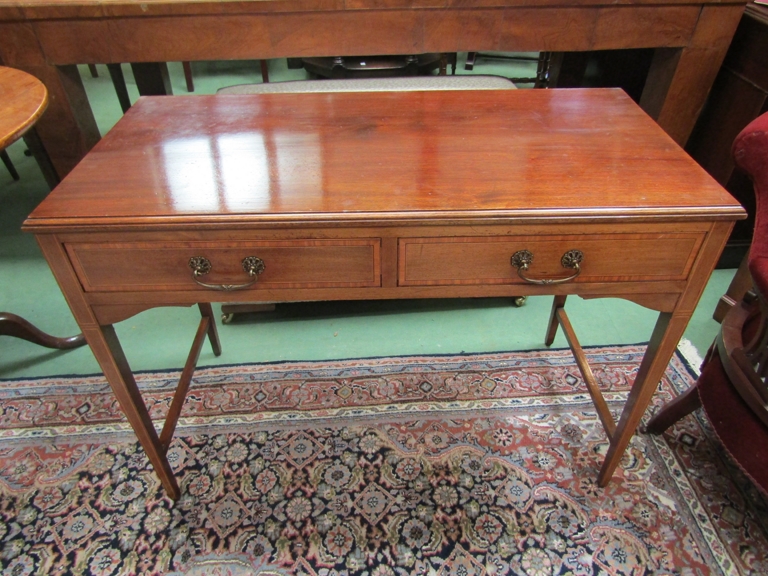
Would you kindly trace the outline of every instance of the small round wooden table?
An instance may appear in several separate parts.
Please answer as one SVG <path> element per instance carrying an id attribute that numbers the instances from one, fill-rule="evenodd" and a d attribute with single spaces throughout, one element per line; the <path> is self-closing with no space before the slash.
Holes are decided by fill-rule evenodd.
<path id="1" fill-rule="evenodd" d="M 57 178 L 33 127 L 48 105 L 48 95 L 45 86 L 36 78 L 24 72 L 14 69 L 0 66 L 0 151 L 23 136 L 39 163 L 49 185 L 55 185 Z M 57 338 L 46 334 L 24 319 L 14 314 L 4 312 L 0 312 L 0 334 L 18 337 L 49 348 L 66 349 L 77 347 L 86 343 L 82 334 L 66 338 Z"/>

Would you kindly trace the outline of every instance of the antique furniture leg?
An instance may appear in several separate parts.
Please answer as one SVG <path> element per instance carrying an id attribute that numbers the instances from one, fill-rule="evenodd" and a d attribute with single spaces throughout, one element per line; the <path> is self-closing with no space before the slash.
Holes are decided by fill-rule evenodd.
<path id="1" fill-rule="evenodd" d="M 178 500 L 181 493 L 167 458 L 167 454 L 191 381 L 204 342 L 207 336 L 217 357 L 222 352 L 210 303 L 199 304 L 202 317 L 191 348 L 176 389 L 160 435 L 158 436 L 135 379 L 112 325 L 94 326 L 85 331 L 90 345 L 128 420 L 134 430 L 163 486 L 173 500 Z"/>
<path id="2" fill-rule="evenodd" d="M 60 338 L 54 337 L 43 332 L 26 320 L 14 314 L 5 312 L 0 312 L 0 335 L 5 335 L 20 338 L 41 346 L 57 349 L 71 349 L 84 345 L 86 342 L 82 334 L 64 338 Z"/>
<path id="3" fill-rule="evenodd" d="M 198 305 L 201 315 L 209 320 L 207 335 L 210 341 L 215 356 L 220 356 L 222 349 L 215 321 L 214 313 L 210 303 L 199 303 Z"/>
<path id="4" fill-rule="evenodd" d="M 173 397 L 161 434 L 158 436 L 139 389 L 114 329 L 113 325 L 95 325 L 84 330 L 91 348 L 121 407 L 166 491 L 173 500 L 178 500 L 181 493 L 167 458 L 167 454 L 191 381 L 202 346 L 207 335 L 216 355 L 220 355 L 221 350 L 210 304 L 199 304 L 202 317 L 186 362 Z"/>
<path id="5" fill-rule="evenodd" d="M 741 301 L 745 294 L 752 288 L 753 282 L 748 267 L 748 253 L 744 257 L 725 294 L 722 295 L 712 316 L 716 321 L 721 323 L 730 309 L 736 304 Z"/>
<path id="6" fill-rule="evenodd" d="M 97 326 L 87 332 L 89 343 L 119 402 L 154 468 L 157 472 L 163 486 L 173 500 L 179 500 L 180 490 L 166 456 L 181 412 L 204 341 L 207 336 L 217 357 L 222 353 L 211 306 L 207 302 L 199 305 L 202 317 L 186 362 L 183 369 L 161 432 L 158 436 L 114 329 L 113 325 Z"/>
<path id="7" fill-rule="evenodd" d="M 468 52 L 466 61 L 464 66 L 465 70 L 473 70 L 475 63 L 477 52 Z"/>
<path id="8" fill-rule="evenodd" d="M 697 386 L 693 385 L 680 395 L 666 405 L 662 410 L 655 414 L 645 427 L 645 432 L 652 434 L 661 434 L 673 424 L 685 416 L 693 412 L 701 406 L 701 401 L 698 392 Z"/>
<path id="9" fill-rule="evenodd" d="M 13 164 L 9 156 L 5 150 L 1 150 L 0 153 L 0 159 L 6 167 L 10 174 L 13 180 L 18 181 L 20 177 Z"/>
<path id="10" fill-rule="evenodd" d="M 161 443 L 116 334 L 112 325 L 94 326 L 84 330 L 89 344 L 115 394 L 122 409 L 166 491 L 173 500 L 178 500 L 180 493 L 178 485 L 166 456 L 166 450 Z"/>
<path id="11" fill-rule="evenodd" d="M 672 313 L 660 313 L 652 337 L 640 366 L 614 435 L 610 439 L 610 445 L 598 477 L 598 485 L 604 487 L 608 484 L 626 449 L 653 395 L 687 323 L 687 319 L 673 319 Z"/>
<path id="12" fill-rule="evenodd" d="M 106 64 L 119 101 L 123 113 L 127 112 L 131 108 L 131 103 L 121 66 L 121 64 L 118 63 L 114 64 Z"/>
<path id="13" fill-rule="evenodd" d="M 598 477 L 598 484 L 603 487 L 608 484 L 642 418 L 680 340 L 711 274 L 712 268 L 727 241 L 731 227 L 721 222 L 713 224 L 698 259 L 690 271 L 690 278 L 687 288 L 678 298 L 672 310 L 660 312 L 649 343 L 617 425 L 615 434 L 611 436 L 610 445 Z"/>
<path id="14" fill-rule="evenodd" d="M 609 448 L 598 477 L 598 485 L 604 487 L 608 484 L 657 387 L 657 383 L 663 373 L 687 323 L 687 318 L 672 322 L 672 313 L 660 313 L 654 332 L 623 410 L 620 422 L 616 424 L 604 399 L 564 309 L 565 296 L 556 296 L 554 301 L 546 338 L 547 345 L 551 344 L 554 339 L 558 324 L 561 326 L 574 356 L 609 441 Z"/>
<path id="15" fill-rule="evenodd" d="M 550 320 L 548 326 L 545 343 L 548 347 L 553 343 L 558 325 L 562 327 L 563 331 L 594 404 L 604 429 L 609 439 L 613 436 L 616 426 L 607 404 L 604 399 L 589 365 L 587 359 L 569 320 L 564 308 L 567 296 L 559 295 L 554 297 Z"/>
<path id="16" fill-rule="evenodd" d="M 188 92 L 194 92 L 194 84 L 191 67 L 191 62 L 187 61 L 183 61 L 182 64 L 185 78 L 186 86 Z"/>
<path id="17" fill-rule="evenodd" d="M 35 158 L 46 181 L 51 189 L 58 185 L 60 181 L 59 177 L 41 140 L 34 126 L 23 136 L 24 141 Z"/>
<path id="18" fill-rule="evenodd" d="M 140 62 L 138 63 L 131 63 L 131 66 L 139 93 L 141 95 L 173 95 L 168 69 L 166 62 Z"/>
<path id="19" fill-rule="evenodd" d="M 567 297 L 564 295 L 560 295 L 554 297 L 551 313 L 545 340 L 545 346 L 551 346 L 555 338 L 558 326 L 557 310 L 564 307 Z"/>

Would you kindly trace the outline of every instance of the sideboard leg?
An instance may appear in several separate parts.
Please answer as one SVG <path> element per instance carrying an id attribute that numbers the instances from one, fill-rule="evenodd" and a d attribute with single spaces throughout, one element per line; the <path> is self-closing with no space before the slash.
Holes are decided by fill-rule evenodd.
<path id="1" fill-rule="evenodd" d="M 208 331 L 207 334 L 215 356 L 220 356 L 222 352 L 221 344 L 212 307 L 210 303 L 199 303 L 198 305 L 201 315 L 209 319 Z"/>
<path id="2" fill-rule="evenodd" d="M 608 484 L 641 420 L 644 413 L 654 394 L 688 322 L 689 316 L 676 316 L 672 313 L 662 312 L 659 316 L 649 343 L 614 434 L 610 441 L 610 445 L 598 477 L 598 483 L 602 488 Z"/>
<path id="3" fill-rule="evenodd" d="M 559 324 L 557 316 L 557 310 L 564 307 L 567 297 L 566 295 L 554 296 L 553 304 L 545 340 L 545 346 L 551 346 L 555 338 Z"/>
<path id="4" fill-rule="evenodd" d="M 641 107 L 681 146 L 686 143 L 726 54 L 744 10 L 744 5 L 721 5 L 709 4 L 702 7 L 694 32 L 685 48 L 656 48 L 654 56 L 640 100 Z M 693 75 L 690 70 L 697 70 Z"/>
<path id="5" fill-rule="evenodd" d="M 179 487 L 160 441 L 117 336 L 112 325 L 92 326 L 84 331 L 86 338 L 110 385 L 116 396 L 123 412 L 126 416 L 168 495 L 175 501 L 181 496 Z"/>

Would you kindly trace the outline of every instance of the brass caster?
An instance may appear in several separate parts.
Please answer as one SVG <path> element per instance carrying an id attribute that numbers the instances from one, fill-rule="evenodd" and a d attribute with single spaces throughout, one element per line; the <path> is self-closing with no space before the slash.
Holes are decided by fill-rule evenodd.
<path id="1" fill-rule="evenodd" d="M 519 296 L 513 298 L 513 303 L 515 307 L 522 307 L 525 303 L 527 299 L 527 296 Z"/>
<path id="2" fill-rule="evenodd" d="M 228 324 L 233 320 L 234 314 L 235 313 L 229 313 L 227 314 L 222 314 L 222 318 L 221 319 L 223 324 Z"/>

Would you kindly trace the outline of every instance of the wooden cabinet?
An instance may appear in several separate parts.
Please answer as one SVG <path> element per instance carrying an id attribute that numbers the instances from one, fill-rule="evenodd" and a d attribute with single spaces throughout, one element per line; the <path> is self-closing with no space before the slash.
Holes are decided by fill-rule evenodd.
<path id="1" fill-rule="evenodd" d="M 750 218 L 736 224 L 720 262 L 721 267 L 738 267 L 751 242 L 755 207 L 752 185 L 747 176 L 736 169 L 731 154 L 731 147 L 736 136 L 752 120 L 768 110 L 768 6 L 749 3 L 746 9 L 704 109 L 686 148 L 695 160 L 703 167 L 747 209 Z"/>

